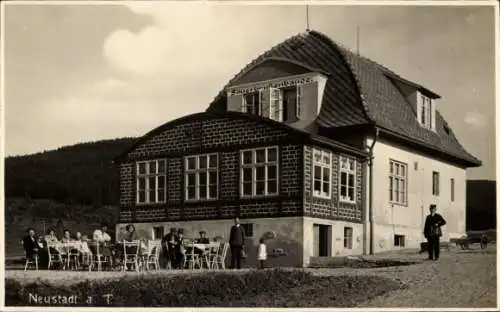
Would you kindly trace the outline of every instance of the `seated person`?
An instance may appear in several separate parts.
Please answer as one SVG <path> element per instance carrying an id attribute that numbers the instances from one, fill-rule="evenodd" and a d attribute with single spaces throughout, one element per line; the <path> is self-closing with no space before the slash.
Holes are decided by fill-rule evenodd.
<path id="1" fill-rule="evenodd" d="M 55 233 L 54 229 L 49 229 L 47 233 L 47 235 L 45 235 L 44 239 L 47 244 L 55 244 L 59 242 L 59 241 L 56 236 Z"/>
<path id="2" fill-rule="evenodd" d="M 30 261 L 34 260 L 34 257 L 39 255 L 38 254 L 39 247 L 35 232 L 33 228 L 29 228 L 27 231 L 27 235 L 23 237 L 22 241 L 23 247 L 25 251 L 27 259 L 32 260 Z"/>
<path id="3" fill-rule="evenodd" d="M 61 243 L 69 243 L 73 242 L 73 239 L 72 239 L 70 231 L 67 229 L 65 230 L 64 231 L 64 235 L 61 241 L 63 242 Z"/>
<path id="4" fill-rule="evenodd" d="M 206 232 L 203 230 L 199 232 L 200 236 L 199 238 L 195 240 L 196 243 L 203 244 L 209 244 L 210 242 L 210 241 L 206 236 Z"/>
<path id="5" fill-rule="evenodd" d="M 110 235 L 107 233 L 108 229 L 108 228 L 107 224 L 103 223 L 101 225 L 101 229 L 98 229 L 94 231 L 93 236 L 93 240 L 97 243 L 95 244 L 99 244 L 99 251 L 102 256 L 107 257 L 111 260 L 112 254 L 112 252 L 109 246 L 111 239 Z"/>
<path id="6" fill-rule="evenodd" d="M 94 231 L 93 236 L 93 240 L 100 243 L 109 243 L 111 240 L 111 238 L 107 232 L 108 230 L 107 224 L 102 223 L 101 228 Z"/>
<path id="7" fill-rule="evenodd" d="M 125 240 L 130 241 L 139 240 L 140 238 L 135 229 L 134 225 L 130 224 L 126 226 L 126 233 L 124 237 Z"/>
<path id="8" fill-rule="evenodd" d="M 80 247 L 79 251 L 81 255 L 82 262 L 85 266 L 86 265 L 90 264 L 90 260 L 92 255 L 92 253 L 88 245 L 88 239 L 87 235 L 83 235 L 80 239 Z M 79 235 L 80 233 L 77 233 L 77 240 Z"/>

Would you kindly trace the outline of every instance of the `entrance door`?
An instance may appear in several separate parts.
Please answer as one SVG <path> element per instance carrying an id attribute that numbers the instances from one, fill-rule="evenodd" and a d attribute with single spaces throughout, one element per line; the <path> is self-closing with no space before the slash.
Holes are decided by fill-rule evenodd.
<path id="1" fill-rule="evenodd" d="M 331 230 L 331 226 L 318 224 L 313 224 L 313 257 L 330 257 L 331 253 L 330 246 L 331 242 L 330 238 Z"/>

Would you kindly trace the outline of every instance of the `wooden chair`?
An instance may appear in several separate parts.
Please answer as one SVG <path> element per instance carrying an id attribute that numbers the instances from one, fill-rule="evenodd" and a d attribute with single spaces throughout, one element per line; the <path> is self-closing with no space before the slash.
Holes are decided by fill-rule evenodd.
<path id="1" fill-rule="evenodd" d="M 139 240 L 135 240 L 130 242 L 126 241 L 123 242 L 123 249 L 124 253 L 123 256 L 124 260 L 122 270 L 123 268 L 123 271 L 127 270 L 127 265 L 129 265 L 133 266 L 136 271 L 139 271 L 140 263 L 140 255 L 139 257 L 141 245 Z"/>
<path id="2" fill-rule="evenodd" d="M 218 255 L 217 253 L 215 264 L 217 269 L 221 269 L 219 268 L 226 269 L 225 264 L 227 252 L 229 248 L 229 243 L 223 243 L 219 248 Z"/>
<path id="3" fill-rule="evenodd" d="M 187 268 L 195 269 L 195 268 L 197 264 L 200 270 L 202 266 L 199 255 L 195 253 L 195 248 L 193 243 L 189 243 L 187 244 L 186 245 L 186 254 L 185 265 L 183 265 Z"/>
<path id="4" fill-rule="evenodd" d="M 210 253 L 208 255 L 208 268 L 211 269 L 216 269 L 217 267 L 217 256 L 219 253 L 220 248 L 221 250 L 221 244 L 217 244 L 215 247 L 211 247 L 210 249 Z"/>
<path id="5" fill-rule="evenodd" d="M 65 263 L 63 259 L 63 254 L 57 244 L 49 244 L 47 245 L 48 259 L 48 268 L 46 269 L 50 270 L 54 264 L 58 264 L 60 269 L 64 269 L 65 267 Z"/>
<path id="6" fill-rule="evenodd" d="M 146 255 L 144 255 L 143 260 L 144 268 L 145 270 L 149 270 L 150 266 L 154 264 L 155 270 L 159 270 L 160 266 L 159 261 L 161 248 L 161 242 L 159 241 L 148 241 L 148 251 Z"/>
<path id="7" fill-rule="evenodd" d="M 35 265 L 35 268 L 37 272 L 38 270 L 38 254 L 36 254 L 32 255 L 32 258 L 29 257 L 27 252 L 25 251 L 26 262 L 25 263 L 24 271 L 28 271 L 27 270 L 30 265 Z"/>
<path id="8" fill-rule="evenodd" d="M 103 245 L 101 242 L 97 243 L 98 242 L 94 243 L 88 244 L 90 250 L 92 254 L 91 261 L 92 259 L 91 264 L 89 267 L 89 271 L 96 267 L 95 265 L 97 262 L 97 271 L 101 271 L 102 269 L 102 265 L 105 264 L 111 266 L 111 261 L 110 256 L 107 256 L 102 254 Z"/>

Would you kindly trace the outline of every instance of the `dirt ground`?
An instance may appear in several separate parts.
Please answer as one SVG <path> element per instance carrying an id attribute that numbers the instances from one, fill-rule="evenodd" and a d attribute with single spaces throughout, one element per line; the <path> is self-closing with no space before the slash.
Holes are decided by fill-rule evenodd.
<path id="1" fill-rule="evenodd" d="M 384 307 L 403 308 L 495 308 L 497 303 L 496 262 L 496 246 L 490 246 L 485 250 L 481 250 L 474 245 L 472 250 L 461 250 L 455 248 L 449 251 L 442 251 L 440 260 L 436 262 L 424 260 L 426 255 L 411 251 L 388 253 L 366 257 L 374 259 L 415 260 L 422 262 L 414 265 L 382 268 L 360 269 L 345 268 L 327 269 L 305 269 L 316 275 L 378 275 L 390 278 L 403 283 L 402 288 L 367 302 L 360 303 L 360 307 L 380 308 Z M 34 271 L 6 270 L 5 278 L 14 278 L 23 283 L 27 283 L 42 280 L 54 283 L 74 283 L 89 277 L 93 279 L 121 277 L 125 274 L 131 276 L 145 273 L 125 272 L 80 272 Z M 207 274 L 206 270 L 201 272 L 183 271 L 162 271 L 146 273 L 147 274 L 188 274 Z M 249 270 L 242 270 L 238 273 L 243 273 Z"/>
<path id="2" fill-rule="evenodd" d="M 439 261 L 424 261 L 416 265 L 371 269 L 310 269 L 316 275 L 341 275 L 345 274 L 364 275 L 378 275 L 394 279 L 404 283 L 404 288 L 361 304 L 360 307 L 381 308 L 381 307 L 402 308 L 493 308 L 497 306 L 496 255 L 496 246 L 490 246 L 485 250 L 480 250 L 478 246 L 473 246 L 471 250 L 453 249 L 449 251 L 442 251 Z M 419 254 L 413 253 L 398 253 L 373 256 L 372 258 L 389 258 L 411 260 L 422 260 L 426 258 L 426 254 Z"/>

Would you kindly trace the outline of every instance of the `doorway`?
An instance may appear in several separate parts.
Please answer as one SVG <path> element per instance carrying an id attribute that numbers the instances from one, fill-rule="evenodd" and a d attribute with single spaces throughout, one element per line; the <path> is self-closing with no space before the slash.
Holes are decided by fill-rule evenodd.
<path id="1" fill-rule="evenodd" d="M 332 226 L 328 225 L 317 224 L 313 224 L 313 257 L 331 257 L 331 235 L 332 231 L 331 230 Z"/>

